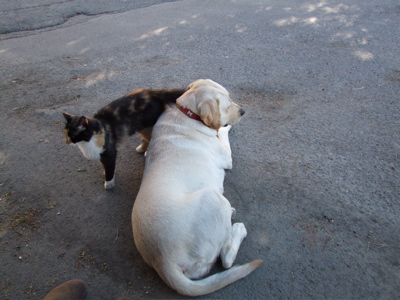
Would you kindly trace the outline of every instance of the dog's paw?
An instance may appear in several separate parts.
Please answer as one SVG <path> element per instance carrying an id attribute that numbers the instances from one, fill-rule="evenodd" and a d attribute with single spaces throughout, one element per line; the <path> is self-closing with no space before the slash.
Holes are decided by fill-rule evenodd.
<path id="1" fill-rule="evenodd" d="M 109 181 L 105 181 L 104 184 L 105 189 L 107 190 L 112 189 L 115 185 L 115 178 L 113 178 L 113 179 Z"/>
<path id="2" fill-rule="evenodd" d="M 247 231 L 243 223 L 234 223 L 232 226 L 232 234 L 235 238 L 236 237 L 240 238 L 240 241 L 244 241 L 243 240 L 247 235 Z"/>

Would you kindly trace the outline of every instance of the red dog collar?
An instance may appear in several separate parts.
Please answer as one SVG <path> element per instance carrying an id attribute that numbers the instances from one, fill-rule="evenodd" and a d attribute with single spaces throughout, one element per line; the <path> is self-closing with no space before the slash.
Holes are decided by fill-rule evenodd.
<path id="1" fill-rule="evenodd" d="M 202 121 L 199 115 L 196 114 L 192 111 L 179 105 L 180 104 L 176 104 L 177 107 L 188 117 L 195 120 Z"/>

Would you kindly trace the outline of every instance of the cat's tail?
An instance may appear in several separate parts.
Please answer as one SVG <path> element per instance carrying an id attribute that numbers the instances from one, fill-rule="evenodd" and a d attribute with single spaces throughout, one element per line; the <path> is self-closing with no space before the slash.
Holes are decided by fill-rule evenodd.
<path id="1" fill-rule="evenodd" d="M 153 97 L 158 99 L 165 104 L 169 105 L 170 104 L 175 104 L 177 99 L 181 96 L 186 92 L 186 89 L 160 89 L 158 90 L 154 90 L 152 91 L 153 95 L 152 94 Z"/>

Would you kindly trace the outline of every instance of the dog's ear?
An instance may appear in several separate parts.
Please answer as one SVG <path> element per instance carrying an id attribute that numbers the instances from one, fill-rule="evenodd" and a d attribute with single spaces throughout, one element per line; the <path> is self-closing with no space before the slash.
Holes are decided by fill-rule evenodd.
<path id="1" fill-rule="evenodd" d="M 215 100 L 209 100 L 203 101 L 198 105 L 198 109 L 200 117 L 205 124 L 211 128 L 218 130 L 221 126 L 221 117 L 219 109 L 219 100 L 217 99 Z"/>
<path id="2" fill-rule="evenodd" d="M 66 112 L 64 112 L 62 113 L 68 124 L 69 123 L 70 123 L 73 117 L 74 116 Z"/>

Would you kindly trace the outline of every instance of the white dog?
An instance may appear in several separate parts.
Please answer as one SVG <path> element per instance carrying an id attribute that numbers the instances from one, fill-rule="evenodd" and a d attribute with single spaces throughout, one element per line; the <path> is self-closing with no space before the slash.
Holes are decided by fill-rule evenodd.
<path id="1" fill-rule="evenodd" d="M 223 194 L 224 169 L 232 169 L 231 151 L 228 136 L 231 125 L 239 121 L 245 111 L 230 99 L 226 89 L 211 80 L 200 79 L 189 85 L 188 90 L 177 101 L 177 106 L 166 112 L 161 116 L 154 127 L 151 141 L 147 153 L 145 169 L 140 189 L 134 204 L 132 215 L 132 221 L 135 244 L 145 261 L 156 270 L 162 279 L 172 288 L 184 295 L 195 296 L 210 293 L 246 276 L 258 267 L 263 261 L 255 260 L 250 263 L 230 268 L 235 260 L 240 245 L 247 233 L 243 223 L 230 224 L 235 211 Z M 230 269 L 199 280 L 192 280 L 206 276 L 218 257 L 220 256 L 224 267 Z"/>

